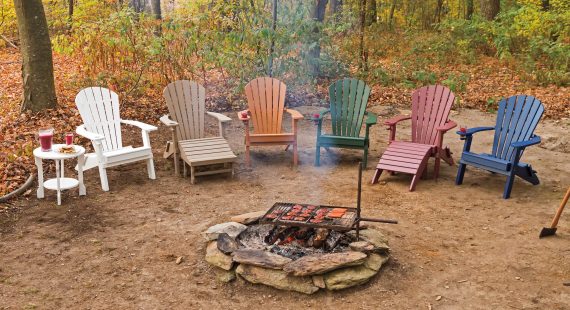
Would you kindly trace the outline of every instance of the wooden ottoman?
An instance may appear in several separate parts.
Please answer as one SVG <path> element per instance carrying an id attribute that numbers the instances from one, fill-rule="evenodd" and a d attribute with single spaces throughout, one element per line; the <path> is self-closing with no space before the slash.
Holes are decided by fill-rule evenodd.
<path id="1" fill-rule="evenodd" d="M 410 187 L 410 191 L 414 191 L 417 182 L 422 175 L 427 165 L 429 159 L 435 147 L 434 145 L 429 145 L 417 143 L 409 142 L 394 141 L 389 145 L 387 149 L 383 154 L 376 168 L 376 170 L 372 180 L 372 184 L 377 183 L 383 170 L 405 173 L 414 175 Z"/>
<path id="2" fill-rule="evenodd" d="M 233 177 L 233 163 L 237 157 L 232 151 L 227 141 L 222 137 L 216 137 L 212 138 L 206 138 L 189 140 L 179 141 L 180 156 L 185 163 L 184 168 L 184 176 L 187 176 L 186 164 L 191 167 L 191 183 L 194 184 L 196 176 L 207 175 L 222 173 L 230 173 Z M 220 169 L 197 172 L 195 168 L 199 166 L 213 165 L 214 164 L 223 164 L 224 168 Z"/>

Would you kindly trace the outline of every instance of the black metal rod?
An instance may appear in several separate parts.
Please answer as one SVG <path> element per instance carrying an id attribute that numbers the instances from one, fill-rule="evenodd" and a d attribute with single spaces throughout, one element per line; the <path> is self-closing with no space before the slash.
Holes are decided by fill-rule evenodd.
<path id="1" fill-rule="evenodd" d="M 356 227 L 356 240 L 359 241 L 360 222 L 361 208 L 361 197 L 362 177 L 362 166 L 363 168 L 362 162 L 359 162 L 358 179 L 357 203 Z"/>
<path id="2" fill-rule="evenodd" d="M 398 221 L 394 220 L 387 219 L 371 218 L 360 218 L 360 221 L 375 222 L 383 223 L 394 224 L 398 224 Z"/>

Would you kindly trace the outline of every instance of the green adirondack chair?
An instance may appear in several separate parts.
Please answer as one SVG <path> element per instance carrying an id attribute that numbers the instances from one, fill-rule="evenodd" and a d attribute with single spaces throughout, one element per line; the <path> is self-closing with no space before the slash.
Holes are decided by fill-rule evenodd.
<path id="1" fill-rule="evenodd" d="M 320 166 L 320 148 L 323 147 L 327 148 L 331 147 L 357 149 L 362 149 L 364 153 L 362 163 L 366 167 L 369 143 L 369 127 L 377 123 L 377 116 L 370 112 L 365 111 L 371 90 L 363 81 L 355 79 L 349 79 L 347 78 L 334 83 L 329 87 L 330 105 L 330 109 L 321 111 L 313 120 L 318 121 L 317 134 L 315 166 Z M 332 124 L 332 133 L 328 134 L 322 134 L 322 125 L 323 117 L 330 112 Z M 360 136 L 361 129 L 365 116 L 366 116 L 364 137 Z"/>

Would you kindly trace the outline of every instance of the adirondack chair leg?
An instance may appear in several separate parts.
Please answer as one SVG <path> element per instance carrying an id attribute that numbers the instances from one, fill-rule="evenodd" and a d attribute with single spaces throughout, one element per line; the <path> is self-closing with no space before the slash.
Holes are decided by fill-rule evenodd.
<path id="1" fill-rule="evenodd" d="M 436 154 L 434 169 L 434 179 L 436 180 L 438 179 L 440 166 L 441 159 L 438 154 L 437 156 Z"/>
<path id="2" fill-rule="evenodd" d="M 149 177 L 149 179 L 156 179 L 156 176 L 155 171 L 153 158 L 149 158 L 151 159 L 147 159 L 147 169 Z"/>
<path id="3" fill-rule="evenodd" d="M 460 163 L 458 169 L 458 174 L 457 172 L 456 180 L 455 184 L 457 185 L 461 185 L 463 181 L 464 176 L 466 168 L 466 164 L 464 164 Z"/>
<path id="4" fill-rule="evenodd" d="M 524 166 L 517 165 L 515 169 L 515 174 L 523 179 L 528 182 L 534 185 L 538 185 L 540 182 L 538 176 L 536 175 L 536 171 L 534 171 L 530 165 Z"/>
<path id="5" fill-rule="evenodd" d="M 195 184 L 195 167 L 191 166 L 190 169 L 191 167 L 191 184 Z"/>
<path id="6" fill-rule="evenodd" d="M 516 175 L 514 171 L 514 169 L 507 177 L 507 181 L 505 185 L 503 196 L 504 199 L 509 199 L 514 182 L 514 180 Z"/>
<path id="7" fill-rule="evenodd" d="M 375 184 L 379 182 L 378 181 L 383 171 L 383 169 L 376 169 L 374 175 L 372 179 L 371 184 Z"/>
<path id="8" fill-rule="evenodd" d="M 103 192 L 104 191 L 109 191 L 109 187 L 107 175 L 106 168 L 105 168 L 101 165 L 100 164 L 99 169 L 100 179 Z"/>
<path id="9" fill-rule="evenodd" d="M 187 176 L 187 164 L 184 160 L 183 162 L 183 177 L 186 178 Z"/>
<path id="10" fill-rule="evenodd" d="M 297 143 L 296 141 L 293 145 L 293 162 L 294 166 L 297 166 L 298 164 L 298 148 Z"/>
<path id="11" fill-rule="evenodd" d="M 420 178 L 420 174 L 416 174 L 415 176 L 414 174 L 409 190 L 411 192 L 415 190 L 416 185 Z"/>
<path id="12" fill-rule="evenodd" d="M 250 150 L 250 146 L 248 145 L 246 145 L 245 156 L 245 160 L 248 167 L 251 167 Z"/>
<path id="13" fill-rule="evenodd" d="M 368 145 L 365 145 L 364 149 L 363 160 L 362 159 L 363 165 L 363 169 L 366 169 L 367 165 L 368 151 Z"/>
<path id="14" fill-rule="evenodd" d="M 319 144 L 317 142 L 315 157 L 315 166 L 320 166 L 320 148 L 321 148 Z"/>
<path id="15" fill-rule="evenodd" d="M 288 150 L 290 146 L 289 143 L 288 145 L 286 145 L 285 151 L 289 151 Z"/>

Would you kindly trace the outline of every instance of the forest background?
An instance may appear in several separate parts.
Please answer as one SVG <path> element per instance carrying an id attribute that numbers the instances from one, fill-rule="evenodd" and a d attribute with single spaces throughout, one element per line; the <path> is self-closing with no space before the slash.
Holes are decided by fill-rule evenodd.
<path id="1" fill-rule="evenodd" d="M 409 94 L 416 87 L 438 83 L 449 86 L 458 96 L 455 108 L 472 107 L 493 113 L 500 98 L 520 93 L 532 94 L 545 102 L 547 117 L 567 122 L 570 112 L 570 0 L 202 0 L 0 0 L 0 196 L 15 189 L 34 171 L 32 151 L 35 146 L 34 135 L 39 127 L 51 125 L 59 132 L 71 131 L 82 122 L 74 106 L 74 98 L 78 91 L 87 86 L 106 86 L 120 93 L 122 116 L 156 124 L 166 110 L 161 93 L 166 84 L 177 79 L 194 79 L 206 87 L 208 109 L 220 111 L 234 110 L 245 105 L 243 86 L 256 76 L 273 75 L 288 84 L 287 105 L 326 105 L 327 87 L 333 80 L 347 76 L 363 79 L 374 88 L 370 104 L 381 104 L 404 108 L 409 107 Z M 50 100 L 33 100 L 34 87 L 27 87 L 25 47 L 35 40 L 46 39 L 46 64 L 39 76 L 52 76 L 54 94 Z M 29 15 L 17 15 L 18 8 L 35 3 L 45 17 L 47 31 L 20 32 Z"/>

